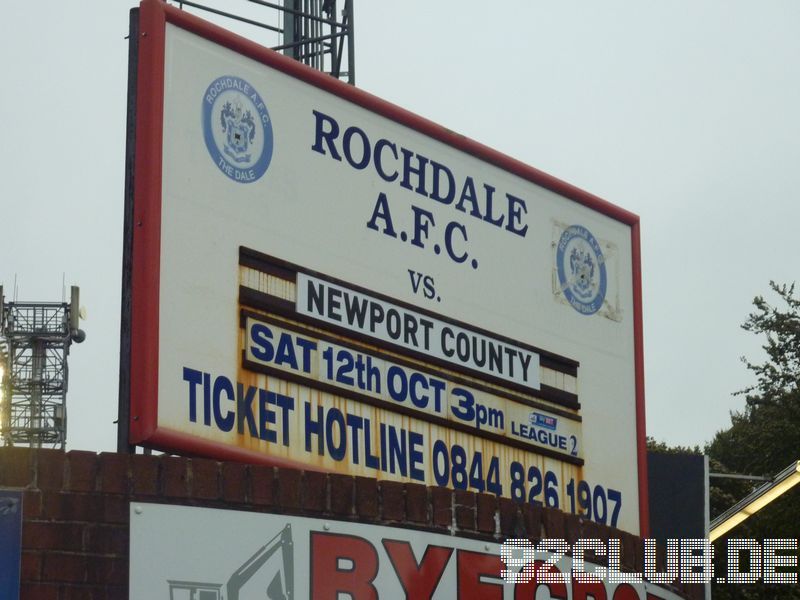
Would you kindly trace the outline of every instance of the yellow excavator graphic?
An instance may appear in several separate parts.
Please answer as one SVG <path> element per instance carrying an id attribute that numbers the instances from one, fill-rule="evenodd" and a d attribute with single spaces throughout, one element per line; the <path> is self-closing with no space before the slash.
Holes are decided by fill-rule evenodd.
<path id="1" fill-rule="evenodd" d="M 291 525 L 287 525 L 266 544 L 260 548 L 231 575 L 226 584 L 210 583 L 191 581 L 168 580 L 170 595 L 169 600 L 251 600 L 263 600 L 264 596 L 260 594 L 257 598 L 249 594 L 245 597 L 240 597 L 240 591 L 247 583 L 267 562 L 280 549 L 282 564 L 266 589 L 266 600 L 293 600 L 293 547 Z"/>

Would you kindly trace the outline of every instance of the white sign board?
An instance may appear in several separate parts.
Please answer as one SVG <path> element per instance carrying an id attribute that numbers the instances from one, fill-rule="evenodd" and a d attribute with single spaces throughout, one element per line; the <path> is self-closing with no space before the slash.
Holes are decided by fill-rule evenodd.
<path id="1" fill-rule="evenodd" d="M 646 510 L 637 217 L 391 105 L 154 0 L 144 0 L 141 11 L 137 78 L 135 183 L 131 218 L 131 442 L 171 450 L 489 492 L 527 502 L 540 502 L 639 534 Z"/>
<path id="2" fill-rule="evenodd" d="M 534 554 L 534 561 L 552 561 L 554 568 L 542 567 L 557 581 L 547 583 L 542 576 L 523 577 L 523 569 L 534 565 L 523 561 L 515 567 L 509 554 L 501 555 L 501 544 L 393 527 L 310 518 L 188 507 L 135 503 L 131 504 L 130 596 L 131 600 L 235 600 L 248 598 L 336 600 L 373 598 L 451 600 L 535 598 L 594 598 L 598 600 L 678 600 L 679 596 L 646 581 L 627 584 L 611 583 L 611 577 L 581 581 L 571 558 L 545 552 Z M 596 566 L 586 561 L 580 570 L 595 574 Z M 513 582 L 508 572 L 518 574 L 519 581 Z"/>

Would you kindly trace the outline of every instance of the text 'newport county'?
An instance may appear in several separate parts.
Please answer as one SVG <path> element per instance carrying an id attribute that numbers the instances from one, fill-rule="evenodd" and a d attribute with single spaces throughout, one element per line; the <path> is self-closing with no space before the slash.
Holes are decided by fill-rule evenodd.
<path id="1" fill-rule="evenodd" d="M 459 212 L 522 238 L 526 236 L 529 226 L 524 222 L 528 212 L 525 200 L 507 192 L 495 198 L 496 187 L 467 175 L 458 174 L 458 170 L 384 138 L 375 139 L 357 125 L 341 126 L 335 117 L 314 110 L 315 124 L 314 142 L 310 149 L 337 161 L 345 162 L 354 169 L 362 171 L 371 167 L 382 181 L 398 185 L 402 188 L 434 201 L 434 205 L 449 206 Z M 438 222 L 433 212 L 424 206 L 410 204 L 411 214 L 397 220 L 393 214 L 398 205 L 390 203 L 386 192 L 380 192 L 366 223 L 366 228 L 421 249 L 432 249 L 435 255 L 445 257 L 458 264 L 467 264 L 476 270 L 480 261 L 469 250 L 469 233 L 466 225 L 458 220 Z M 399 223 L 407 223 L 410 228 L 407 232 Z"/>
<path id="2" fill-rule="evenodd" d="M 531 389 L 539 389 L 539 355 L 535 352 L 423 314 L 299 272 L 297 278 L 297 300 L 296 309 L 298 313 L 414 352 L 465 368 L 482 375 L 487 375 Z"/>

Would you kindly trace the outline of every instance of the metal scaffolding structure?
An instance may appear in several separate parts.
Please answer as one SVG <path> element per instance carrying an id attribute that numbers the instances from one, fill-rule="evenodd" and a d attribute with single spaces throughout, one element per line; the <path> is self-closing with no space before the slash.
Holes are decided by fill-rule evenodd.
<path id="1" fill-rule="evenodd" d="M 264 43 L 273 49 L 326 73 L 355 85 L 355 68 L 353 22 L 353 0 L 344 0 L 338 3 L 342 10 L 337 9 L 337 0 L 283 0 L 282 4 L 260 0 L 243 0 L 237 13 L 189 0 L 171 0 L 182 9 L 187 8 L 218 15 L 271 33 L 273 43 Z"/>
<path id="2" fill-rule="evenodd" d="M 2 289 L 0 285 L 0 362 L 2 369 L 0 400 L 0 437 L 5 445 L 25 445 L 36 448 L 43 447 L 64 448 L 67 428 L 66 397 L 68 386 L 68 372 L 67 359 L 71 343 L 83 341 L 85 335 L 78 327 L 78 287 L 72 287 L 72 299 L 71 303 L 33 302 L 3 302 Z"/>

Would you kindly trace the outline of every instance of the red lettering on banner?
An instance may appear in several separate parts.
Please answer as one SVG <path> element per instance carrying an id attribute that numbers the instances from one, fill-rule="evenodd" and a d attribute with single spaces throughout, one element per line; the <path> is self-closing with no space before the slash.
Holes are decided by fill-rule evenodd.
<path id="1" fill-rule="evenodd" d="M 580 582 L 573 578 L 572 584 L 573 594 L 573 600 L 607 600 L 607 596 L 604 584 L 600 581 L 584 582 Z"/>
<path id="2" fill-rule="evenodd" d="M 530 580 L 524 583 L 516 583 L 514 591 L 514 600 L 532 600 L 536 598 L 537 591 L 540 586 L 548 590 L 549 596 L 552 600 L 567 600 L 568 596 L 568 592 L 565 583 L 537 583 L 538 574 L 543 573 L 561 574 L 561 570 L 550 564 L 548 569 L 544 570 L 545 563 L 542 561 L 534 561 L 533 566 L 534 575 Z"/>
<path id="3" fill-rule="evenodd" d="M 637 591 L 631 585 L 626 583 L 621 583 L 615 590 L 613 596 L 613 600 L 640 600 L 640 597 Z"/>
<path id="4" fill-rule="evenodd" d="M 498 578 L 501 571 L 505 566 L 498 554 L 488 554 L 457 550 L 457 587 L 459 600 L 502 600 L 503 594 L 502 581 L 495 583 L 481 581 L 482 576 Z"/>
<path id="5" fill-rule="evenodd" d="M 547 570 L 544 569 L 545 565 L 544 561 L 537 560 L 533 562 L 533 577 L 524 583 L 517 583 L 514 587 L 514 600 L 533 600 L 536 596 L 536 591 L 541 587 L 545 588 L 548 592 L 553 600 L 567 600 L 567 586 L 563 583 L 539 583 L 537 580 L 540 573 L 546 573 L 561 574 L 558 568 L 549 564 Z"/>
<path id="6" fill-rule="evenodd" d="M 357 536 L 311 532 L 311 585 L 310 596 L 316 600 L 338 600 L 340 593 L 349 594 L 353 600 L 378 600 L 378 594 L 373 582 L 378 572 L 378 556 L 375 548 L 369 541 Z"/>
<path id="7" fill-rule="evenodd" d="M 383 545 L 400 582 L 406 594 L 406 598 L 416 600 L 424 600 L 429 599 L 437 588 L 454 548 L 428 545 L 421 560 L 418 565 L 409 541 L 382 540 Z"/>

